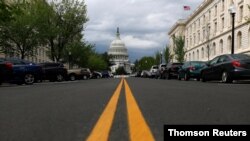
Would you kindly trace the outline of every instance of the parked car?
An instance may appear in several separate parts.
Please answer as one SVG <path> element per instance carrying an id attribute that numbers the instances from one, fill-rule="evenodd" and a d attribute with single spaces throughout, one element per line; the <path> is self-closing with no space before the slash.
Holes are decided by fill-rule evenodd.
<path id="1" fill-rule="evenodd" d="M 24 83 L 28 85 L 30 85 L 37 81 L 41 79 L 41 75 L 42 71 L 40 66 L 36 64 L 35 63 L 20 59 L 14 58 L 1 58 L 0 61 L 0 83 L 5 82 L 9 82 L 18 84 L 22 84 Z"/>
<path id="2" fill-rule="evenodd" d="M 184 64 L 182 63 L 168 63 L 165 70 L 163 72 L 163 78 L 166 79 L 170 79 L 175 77 L 176 79 L 178 77 L 180 65 L 181 66 Z"/>
<path id="3" fill-rule="evenodd" d="M 166 68 L 166 64 L 164 63 L 162 64 L 160 64 L 159 67 L 159 76 L 162 80 L 163 76 L 163 73 Z"/>
<path id="4" fill-rule="evenodd" d="M 40 65 L 42 68 L 42 79 L 45 80 L 55 81 L 59 81 L 59 82 L 64 80 L 66 79 L 68 74 L 67 71 L 67 70 L 62 63 L 40 63 Z"/>
<path id="5" fill-rule="evenodd" d="M 86 68 L 81 68 L 77 69 L 72 69 L 68 70 L 68 79 L 72 81 L 76 80 L 77 79 L 83 79 L 85 80 L 90 78 L 92 74 L 91 73 L 90 69 Z"/>
<path id="6" fill-rule="evenodd" d="M 98 79 L 102 78 L 102 73 L 97 71 L 93 71 L 92 73 L 92 77 L 90 78 L 94 79 Z"/>
<path id="7" fill-rule="evenodd" d="M 158 78 L 159 76 L 159 69 L 158 65 L 153 65 L 150 70 L 151 76 L 153 78 Z"/>
<path id="8" fill-rule="evenodd" d="M 150 71 L 146 70 L 143 70 L 141 73 L 141 77 L 146 78 L 151 78 L 151 74 Z"/>
<path id="9" fill-rule="evenodd" d="M 201 69 L 203 69 L 205 67 L 206 63 L 201 61 L 189 61 L 185 63 L 180 67 L 178 76 L 178 80 L 181 80 L 182 78 L 187 81 L 191 78 L 196 78 L 199 82 L 200 80 L 200 73 Z"/>
<path id="10" fill-rule="evenodd" d="M 245 54 L 228 54 L 226 55 L 222 55 L 218 56 L 213 59 L 208 63 L 207 64 L 206 68 L 202 69 L 201 72 L 201 77 L 203 82 L 211 80 L 220 80 L 225 83 L 230 83 L 234 80 L 250 79 L 250 56 Z"/>
<path id="11" fill-rule="evenodd" d="M 107 71 L 103 71 L 101 72 L 102 74 L 102 78 L 109 78 L 113 77 L 113 74 L 109 71 L 105 70 Z"/>

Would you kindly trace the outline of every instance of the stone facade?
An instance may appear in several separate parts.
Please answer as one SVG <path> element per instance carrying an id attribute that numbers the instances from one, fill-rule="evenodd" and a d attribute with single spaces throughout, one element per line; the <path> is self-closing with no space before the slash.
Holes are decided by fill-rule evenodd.
<path id="1" fill-rule="evenodd" d="M 185 33 L 181 35 L 185 37 L 185 49 L 186 53 L 185 58 L 186 61 L 193 61 L 197 60 L 202 61 L 206 61 L 210 60 L 219 55 L 224 54 L 231 54 L 232 30 L 232 17 L 228 9 L 234 3 L 236 8 L 235 23 L 235 37 L 234 39 L 235 53 L 246 53 L 250 54 L 250 26 L 245 19 L 250 16 L 250 12 L 247 5 L 250 5 L 250 0 L 204 0 L 202 4 L 188 17 L 185 23 Z M 175 26 L 172 27 L 176 30 L 172 29 L 169 33 L 170 39 L 177 33 L 178 28 Z M 171 48 L 175 47 L 172 44 Z"/>

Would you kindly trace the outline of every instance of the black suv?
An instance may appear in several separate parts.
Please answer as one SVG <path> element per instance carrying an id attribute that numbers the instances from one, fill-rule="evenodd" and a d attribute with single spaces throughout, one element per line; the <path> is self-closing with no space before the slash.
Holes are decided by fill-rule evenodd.
<path id="1" fill-rule="evenodd" d="M 179 73 L 180 72 L 178 72 L 180 68 L 183 64 L 184 63 L 168 63 L 164 71 L 163 72 L 163 76 L 161 76 L 165 79 L 170 79 L 174 77 L 177 78 L 177 77 Z"/>
<path id="2" fill-rule="evenodd" d="M 60 82 L 61 81 L 65 80 L 67 77 L 67 70 L 62 63 L 40 63 L 40 64 L 42 68 L 43 78 L 42 76 L 43 80 L 58 81 Z"/>

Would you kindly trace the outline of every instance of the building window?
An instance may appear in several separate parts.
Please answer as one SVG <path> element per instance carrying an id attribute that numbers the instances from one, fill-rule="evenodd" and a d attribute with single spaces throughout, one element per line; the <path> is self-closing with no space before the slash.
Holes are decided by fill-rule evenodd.
<path id="1" fill-rule="evenodd" d="M 191 61 L 191 53 L 189 53 L 189 61 Z"/>
<path id="2" fill-rule="evenodd" d="M 207 37 L 207 41 L 209 39 L 211 31 L 211 26 L 208 26 Z"/>
<path id="3" fill-rule="evenodd" d="M 192 37 L 190 37 L 190 48 L 192 45 Z"/>
<path id="4" fill-rule="evenodd" d="M 205 21 L 206 17 L 204 14 L 203 19 L 203 25 L 205 25 Z"/>
<path id="5" fill-rule="evenodd" d="M 217 22 L 215 22 L 214 25 L 214 33 L 216 36 L 217 30 Z"/>
<path id="6" fill-rule="evenodd" d="M 193 61 L 195 61 L 195 52 L 193 50 L 193 55 L 192 58 L 193 56 Z"/>
<path id="7" fill-rule="evenodd" d="M 215 57 L 216 53 L 216 45 L 217 44 L 213 43 L 213 54 Z"/>
<path id="8" fill-rule="evenodd" d="M 239 22 L 242 22 L 243 18 L 243 6 L 240 6 L 239 13 Z"/>
<path id="9" fill-rule="evenodd" d="M 196 37 L 194 33 L 194 46 L 196 43 Z"/>
<path id="10" fill-rule="evenodd" d="M 223 40 L 221 38 L 220 43 L 220 53 L 223 54 Z"/>
<path id="11" fill-rule="evenodd" d="M 198 19 L 198 28 L 200 28 L 200 19 Z"/>
<path id="12" fill-rule="evenodd" d="M 199 60 L 199 50 L 197 50 L 197 60 Z"/>
<path id="13" fill-rule="evenodd" d="M 202 60 L 204 57 L 204 48 L 202 48 L 201 53 Z"/>
<path id="14" fill-rule="evenodd" d="M 242 48 L 242 33 L 240 32 L 238 32 L 237 37 L 237 46 L 238 48 Z"/>
<path id="15" fill-rule="evenodd" d="M 210 53 L 210 49 L 209 45 L 207 45 L 206 50 L 206 55 L 209 59 Z"/>
<path id="16" fill-rule="evenodd" d="M 229 35 L 227 43 L 228 47 L 228 52 L 230 53 L 231 52 L 232 44 L 232 37 L 230 36 Z"/>
<path id="17" fill-rule="evenodd" d="M 222 32 L 224 28 L 225 21 L 224 17 L 222 17 L 221 24 Z"/>
<path id="18" fill-rule="evenodd" d="M 211 11 L 209 9 L 209 20 L 211 20 Z"/>
<path id="19" fill-rule="evenodd" d="M 206 33 L 204 28 L 203 31 L 203 42 L 205 39 L 206 34 L 204 33 Z"/>
<path id="20" fill-rule="evenodd" d="M 224 11 L 225 7 L 225 0 L 222 0 L 222 11 Z"/>
<path id="21" fill-rule="evenodd" d="M 217 16 L 217 4 L 215 7 L 215 11 L 214 15 Z"/>
<path id="22" fill-rule="evenodd" d="M 198 44 L 200 41 L 200 32 L 198 32 Z"/>

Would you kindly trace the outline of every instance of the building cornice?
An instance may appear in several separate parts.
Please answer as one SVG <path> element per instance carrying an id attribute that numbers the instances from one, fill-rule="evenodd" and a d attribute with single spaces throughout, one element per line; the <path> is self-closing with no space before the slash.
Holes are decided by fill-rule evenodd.
<path id="1" fill-rule="evenodd" d="M 168 33 L 168 35 L 172 35 L 170 34 L 172 33 L 180 26 L 185 26 L 186 24 L 186 20 L 182 19 L 179 19 L 175 24 L 175 25 L 171 27 Z"/>
<path id="2" fill-rule="evenodd" d="M 196 10 L 187 18 L 186 25 L 190 22 L 202 11 L 210 4 L 214 1 L 212 0 L 204 0 L 201 5 L 198 6 L 198 8 L 196 8 Z"/>

